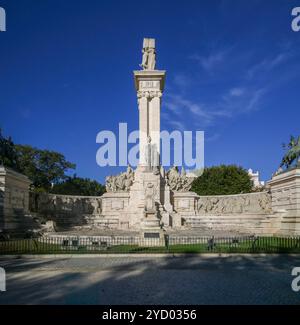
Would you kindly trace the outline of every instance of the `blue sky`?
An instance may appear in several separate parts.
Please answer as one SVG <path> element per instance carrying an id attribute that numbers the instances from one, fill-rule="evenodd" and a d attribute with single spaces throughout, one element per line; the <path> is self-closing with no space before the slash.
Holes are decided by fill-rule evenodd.
<path id="1" fill-rule="evenodd" d="M 130 131 L 138 128 L 138 111 L 132 71 L 137 69 L 141 59 L 142 37 L 154 37 L 157 41 L 157 68 L 167 70 L 167 79 L 162 105 L 162 129 L 205 130 L 205 166 L 233 163 L 260 171 L 263 179 L 267 180 L 277 168 L 283 154 L 281 144 L 288 141 L 290 134 L 299 135 L 300 32 L 296 33 L 291 30 L 291 9 L 300 5 L 300 0 L 245 1 L 241 0 L 156 1 L 44 0 L 0 0 L 0 6 L 6 10 L 8 31 L 0 33 L 0 124 L 5 135 L 11 135 L 15 142 L 59 151 L 77 165 L 76 173 L 80 176 L 93 178 L 103 182 L 106 175 L 120 172 L 121 168 L 97 166 L 95 158 L 99 145 L 95 141 L 97 133 L 102 130 L 117 131 L 119 122 L 127 122 Z"/>

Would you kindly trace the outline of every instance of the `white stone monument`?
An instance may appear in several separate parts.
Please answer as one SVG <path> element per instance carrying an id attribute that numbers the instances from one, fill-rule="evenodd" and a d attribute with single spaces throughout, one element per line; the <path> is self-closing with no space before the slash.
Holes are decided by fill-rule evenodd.
<path id="1" fill-rule="evenodd" d="M 191 184 L 191 178 L 186 176 L 185 173 L 179 174 L 178 170 L 173 168 L 166 174 L 160 163 L 160 121 L 161 101 L 164 88 L 166 71 L 156 69 L 156 61 L 155 40 L 151 38 L 145 38 L 143 44 L 141 70 L 134 71 L 134 79 L 138 102 L 139 116 L 139 164 L 134 172 L 129 166 L 127 171 L 116 176 L 108 176 L 106 180 L 107 193 L 102 196 L 102 213 L 95 219 L 98 224 L 103 223 L 123 229 L 135 229 L 141 231 L 142 237 L 148 240 L 151 245 L 159 243 L 163 236 L 163 228 L 169 227 L 180 226 L 180 216 L 175 213 L 171 200 L 171 193 L 180 191 L 183 198 L 190 200 L 190 196 L 195 194 L 188 192 Z M 116 226 L 116 219 L 120 220 Z"/>

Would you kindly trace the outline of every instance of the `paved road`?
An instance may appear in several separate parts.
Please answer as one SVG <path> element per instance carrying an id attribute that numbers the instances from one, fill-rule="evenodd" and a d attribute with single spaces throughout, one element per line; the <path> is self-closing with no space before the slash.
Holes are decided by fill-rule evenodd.
<path id="1" fill-rule="evenodd" d="M 172 257 L 143 257 L 137 256 L 117 257 L 78 257 L 46 258 L 6 259 L 0 258 L 0 266 L 5 268 L 7 275 L 7 292 L 0 292 L 0 304 L 300 304 L 300 292 L 296 293 L 291 290 L 291 271 L 294 266 L 300 266 L 300 256 L 256 256 L 244 255 L 242 256 L 230 256 L 220 257 L 216 256 Z"/>

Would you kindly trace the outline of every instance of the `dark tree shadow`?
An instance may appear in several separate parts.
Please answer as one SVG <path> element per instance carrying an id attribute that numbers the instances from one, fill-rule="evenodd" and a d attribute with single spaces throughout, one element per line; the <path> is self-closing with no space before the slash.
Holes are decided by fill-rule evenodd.
<path id="1" fill-rule="evenodd" d="M 5 267 L 7 272 L 7 292 L 0 294 L 0 304 L 100 304 L 104 305 L 125 304 L 291 304 L 300 304 L 299 293 L 292 292 L 291 285 L 292 278 L 291 273 L 292 268 L 300 265 L 300 256 L 274 255 L 265 256 L 259 255 L 234 255 L 219 257 L 208 255 L 204 256 L 174 257 L 170 256 L 158 257 L 144 257 L 138 256 L 120 257 L 64 258 L 56 259 L 23 259 L 6 261 L 0 260 L 0 265 Z"/>

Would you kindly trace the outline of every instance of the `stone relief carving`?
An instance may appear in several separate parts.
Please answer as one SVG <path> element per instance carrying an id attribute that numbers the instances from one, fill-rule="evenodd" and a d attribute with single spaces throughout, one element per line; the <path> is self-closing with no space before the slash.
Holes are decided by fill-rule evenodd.
<path id="1" fill-rule="evenodd" d="M 133 183 L 134 177 L 134 173 L 133 169 L 129 166 L 128 165 L 127 170 L 127 171 L 118 175 L 114 176 L 110 176 L 106 177 L 106 191 L 109 192 L 128 192 L 130 188 Z"/>
<path id="2" fill-rule="evenodd" d="M 37 197 L 32 199 L 36 200 L 35 206 L 36 205 L 35 209 L 41 213 L 48 215 L 48 214 L 52 215 L 63 213 L 70 213 L 74 215 L 81 214 L 101 214 L 102 210 L 102 203 L 101 198 L 93 197 L 86 198 L 86 197 L 67 196 L 51 194 L 44 193 L 40 193 Z"/>
<path id="3" fill-rule="evenodd" d="M 25 191 L 17 189 L 12 189 L 10 192 L 10 198 L 9 196 L 10 204 L 16 209 L 24 209 L 25 207 L 25 198 L 26 194 Z"/>
<path id="4" fill-rule="evenodd" d="M 199 198 L 197 206 L 197 212 L 201 214 L 225 214 L 248 213 L 271 213 L 271 195 L 266 192 L 261 192 L 259 193 L 247 194 L 236 196 L 224 196 L 206 197 L 204 196 Z"/>
<path id="5" fill-rule="evenodd" d="M 139 90 L 137 93 L 138 100 L 139 99 L 143 97 L 150 98 L 150 99 L 156 97 L 160 97 L 158 98 L 162 97 L 162 92 L 158 90 L 159 91 L 151 91 Z"/>
<path id="6" fill-rule="evenodd" d="M 190 190 L 194 178 L 186 176 L 186 174 L 184 170 L 184 168 L 182 168 L 181 175 L 179 172 L 177 167 L 172 167 L 166 174 L 166 179 L 167 183 L 172 191 L 186 192 Z"/>
<path id="7" fill-rule="evenodd" d="M 91 204 L 94 210 L 93 209 L 93 214 L 101 214 L 102 210 L 102 201 L 99 199 L 93 199 L 92 201 L 91 199 Z"/>

